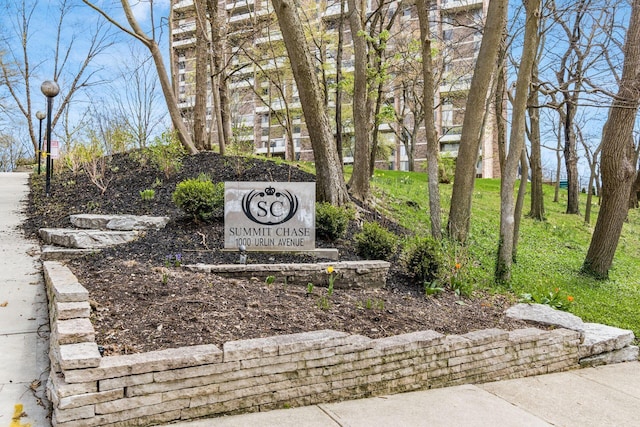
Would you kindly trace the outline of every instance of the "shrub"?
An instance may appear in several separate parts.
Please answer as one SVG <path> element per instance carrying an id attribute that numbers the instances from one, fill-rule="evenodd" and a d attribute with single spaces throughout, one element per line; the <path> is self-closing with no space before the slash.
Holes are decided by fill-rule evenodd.
<path id="1" fill-rule="evenodd" d="M 222 217 L 224 212 L 224 183 L 219 183 L 215 184 L 205 175 L 201 174 L 198 178 L 186 180 L 178 183 L 172 197 L 174 203 L 187 214 L 191 216 L 196 220 L 208 221 L 214 219 Z"/>
<path id="2" fill-rule="evenodd" d="M 186 152 L 177 137 L 175 132 L 166 131 L 160 137 L 156 137 L 152 144 L 145 150 L 152 164 L 168 178 L 182 169 L 182 159 Z"/>
<path id="3" fill-rule="evenodd" d="M 139 192 L 140 196 L 143 201 L 150 201 L 154 199 L 155 197 L 155 190 L 153 189 L 146 189 Z"/>
<path id="4" fill-rule="evenodd" d="M 316 206 L 316 236 L 329 240 L 335 240 L 345 236 L 349 221 L 354 218 L 355 213 L 352 209 L 343 207 L 337 207 L 329 203 L 318 203 Z"/>
<path id="5" fill-rule="evenodd" d="M 454 178 L 455 174 L 456 159 L 448 155 L 442 155 L 439 159 L 438 166 L 439 172 L 439 183 L 444 184 L 448 184 L 452 182 Z"/>
<path id="6" fill-rule="evenodd" d="M 376 222 L 368 222 L 363 224 L 362 231 L 355 235 L 356 250 L 358 255 L 366 259 L 376 259 L 387 260 L 391 257 L 395 250 L 397 245 L 397 237 L 391 232 Z"/>
<path id="7" fill-rule="evenodd" d="M 437 241 L 430 237 L 420 237 L 408 243 L 403 252 L 402 259 L 403 264 L 410 275 L 422 283 L 426 282 L 430 283 L 438 279 L 441 260 L 441 255 L 439 246 Z"/>

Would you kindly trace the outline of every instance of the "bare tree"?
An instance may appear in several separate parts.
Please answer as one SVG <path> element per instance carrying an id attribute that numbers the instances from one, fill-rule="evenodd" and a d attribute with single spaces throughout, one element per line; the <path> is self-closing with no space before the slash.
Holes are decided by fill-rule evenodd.
<path id="1" fill-rule="evenodd" d="M 44 62 L 33 59 L 32 43 L 38 28 L 33 28 L 32 21 L 38 2 L 29 3 L 25 0 L 9 3 L 12 9 L 9 13 L 13 20 L 13 35 L 6 27 L 1 42 L 6 55 L 0 56 L 1 80 L 9 93 L 12 105 L 11 110 L 20 116 L 25 120 L 32 146 L 37 152 L 38 144 L 38 137 L 34 124 L 35 110 L 40 109 L 34 103 L 43 99 L 39 86 L 45 79 L 52 79 L 59 84 L 61 91 L 56 100 L 56 110 L 52 120 L 52 126 L 56 124 L 61 115 L 69 106 L 78 93 L 94 85 L 101 83 L 97 75 L 98 68 L 92 66 L 95 61 L 113 42 L 102 23 L 91 28 L 86 26 L 82 28 L 67 25 L 74 4 L 68 0 L 60 0 L 51 16 L 55 24 L 55 37 L 51 56 L 53 63 Z M 84 43 L 79 47 L 81 36 Z M 44 71 L 45 65 L 51 71 Z M 76 62 L 77 57 L 83 58 Z"/>
<path id="2" fill-rule="evenodd" d="M 324 105 L 323 96 L 298 12 L 296 3 L 292 0 L 272 0 L 285 44 L 292 66 L 293 75 L 297 85 L 303 110 L 313 149 L 317 175 L 316 190 L 316 198 L 321 201 L 325 201 L 337 205 L 347 204 L 349 200 L 342 169 L 334 143 L 328 116 Z"/>
<path id="3" fill-rule="evenodd" d="M 620 87 L 611 107 L 607 121 L 603 129 L 601 170 L 602 178 L 602 204 L 588 251 L 582 267 L 582 271 L 599 278 L 606 278 L 612 263 L 624 222 L 627 216 L 629 197 L 636 175 L 636 162 L 634 142 L 632 133 L 640 99 L 640 40 L 640 0 L 634 0 L 624 48 L 625 57 Z"/>
<path id="4" fill-rule="evenodd" d="M 424 119 L 427 141 L 427 165 L 431 234 L 436 239 L 440 239 L 442 235 L 441 207 L 440 199 L 438 170 L 439 150 L 439 141 L 437 137 L 434 114 L 435 107 L 434 103 L 435 89 L 432 55 L 431 38 L 429 27 L 428 12 L 432 3 L 432 0 L 417 0 L 418 15 L 420 28 L 421 54 L 422 58 L 423 97 L 423 110 L 429 113 L 424 115 Z"/>
<path id="5" fill-rule="evenodd" d="M 540 0 L 525 0 L 526 19 L 523 50 L 517 77 L 515 97 L 513 104 L 512 122 L 509 148 L 502 174 L 501 186 L 500 233 L 495 277 L 498 282 L 509 282 L 511 275 L 511 267 L 516 249 L 514 242 L 517 238 L 514 227 L 516 223 L 514 200 L 514 187 L 519 163 L 526 164 L 520 160 L 524 150 L 525 124 L 526 109 L 532 72 L 538 47 L 538 28 L 540 17 Z M 522 179 L 527 179 L 523 175 Z"/>
<path id="6" fill-rule="evenodd" d="M 120 65 L 120 77 L 115 83 L 119 86 L 111 91 L 111 102 L 122 120 L 123 126 L 132 137 L 136 147 L 143 148 L 147 146 L 149 139 L 158 125 L 162 123 L 167 113 L 165 109 L 158 109 L 161 95 L 158 91 L 157 85 L 158 81 L 150 58 L 146 57 L 132 47 L 126 62 Z"/>
<path id="7" fill-rule="evenodd" d="M 508 4 L 508 0 L 490 0 L 487 15 L 483 36 L 468 96 L 457 162 L 447 229 L 450 237 L 460 242 L 465 242 L 469 231 L 473 190 L 480 142 L 486 108 L 487 99 L 492 78 L 495 73 L 499 48 L 505 26 Z"/>
<path id="8" fill-rule="evenodd" d="M 151 2 L 151 35 L 148 35 L 139 24 L 135 16 L 128 0 L 121 0 L 121 5 L 127 21 L 129 28 L 120 23 L 108 14 L 102 9 L 88 0 L 83 0 L 83 2 L 97 12 L 105 19 L 114 26 L 142 43 L 149 51 L 156 67 L 162 90 L 172 123 L 182 144 L 189 153 L 194 154 L 199 151 L 194 144 L 182 118 L 166 67 L 162 53 L 156 37 L 155 25 L 153 17 L 153 5 Z"/>
<path id="9" fill-rule="evenodd" d="M 369 196 L 370 187 L 369 183 L 370 175 L 370 169 L 371 135 L 370 131 L 373 125 L 371 118 L 372 104 L 368 95 L 369 89 L 367 70 L 368 66 L 367 49 L 367 43 L 364 32 L 366 15 L 366 10 L 363 10 L 364 4 L 356 0 L 348 0 L 349 12 L 349 22 L 353 41 L 354 59 L 354 84 L 353 107 L 355 142 L 353 173 L 349 185 L 350 191 L 353 196 L 361 200 L 366 200 Z"/>

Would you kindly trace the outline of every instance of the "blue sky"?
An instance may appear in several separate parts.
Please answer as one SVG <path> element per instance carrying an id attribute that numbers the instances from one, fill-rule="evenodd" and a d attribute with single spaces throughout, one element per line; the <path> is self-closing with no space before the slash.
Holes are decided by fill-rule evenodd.
<path id="1" fill-rule="evenodd" d="M 71 120 L 80 120 L 90 103 L 102 103 L 109 99 L 113 93 L 125 89 L 125 82 L 120 74 L 124 65 L 131 65 L 131 48 L 146 53 L 141 43 L 110 25 L 105 25 L 103 31 L 107 32 L 113 44 L 104 50 L 92 63 L 84 74 L 86 78 L 90 74 L 90 82 L 99 83 L 77 93 L 70 108 Z M 39 109 L 45 110 L 46 100 L 39 90 L 42 81 L 53 79 L 55 51 L 61 0 L 24 0 L 29 15 L 28 53 L 31 70 L 31 95 L 33 114 Z M 62 74 L 59 80 L 61 92 L 54 102 L 54 109 L 58 107 L 85 57 L 90 44 L 90 40 L 98 24 L 105 21 L 99 14 L 79 0 L 67 0 L 65 5 L 69 7 L 61 33 L 61 47 L 63 51 L 72 46 Z M 22 54 L 19 39 L 19 31 L 22 25 L 22 18 L 19 12 L 23 0 L 6 0 L 0 7 L 0 34 L 3 42 L 0 46 L 5 52 L 13 52 L 17 55 L 16 60 L 22 63 Z M 22 138 L 27 138 L 24 116 L 19 114 L 8 118 L 0 118 L 0 130 L 10 129 Z M 135 14 L 143 28 L 149 28 L 150 22 L 149 1 L 137 1 L 132 5 Z M 119 2 L 98 0 L 95 4 L 104 5 L 108 12 L 121 23 L 126 24 Z M 154 15 L 157 22 L 168 15 L 169 0 L 158 0 L 153 3 L 156 9 Z M 26 94 L 23 88 L 17 88 L 22 90 L 20 97 L 22 103 L 26 104 Z M 166 29 L 163 33 L 165 43 L 167 34 Z M 11 55 L 5 55 L 5 60 L 9 59 Z M 64 60 L 60 57 L 59 64 Z"/>

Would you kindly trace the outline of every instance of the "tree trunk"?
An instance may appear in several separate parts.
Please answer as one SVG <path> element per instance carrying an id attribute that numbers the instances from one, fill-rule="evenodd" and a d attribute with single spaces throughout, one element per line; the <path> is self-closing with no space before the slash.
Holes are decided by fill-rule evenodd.
<path id="1" fill-rule="evenodd" d="M 229 141 L 230 129 L 229 123 L 229 132 L 227 132 L 228 116 L 229 113 L 228 96 L 226 96 L 226 77 L 224 69 L 224 40 L 226 37 L 226 31 L 219 15 L 218 2 L 215 0 L 207 0 L 207 4 L 209 23 L 211 30 L 211 72 L 212 114 L 215 118 L 216 136 L 220 154 L 224 155 L 225 148 Z M 210 143 L 210 150 L 214 146 Z M 211 134 L 212 138 L 214 134 L 212 130 Z"/>
<path id="2" fill-rule="evenodd" d="M 505 35 L 501 43 L 499 54 L 499 65 L 495 85 L 494 104 L 496 120 L 497 138 L 497 151 L 500 171 L 502 171 L 506 160 L 507 144 L 506 138 L 507 132 L 507 126 L 505 114 L 505 101 L 508 101 L 508 92 L 506 88 L 507 81 L 505 68 L 506 48 L 506 40 L 504 40 Z"/>
<path id="3" fill-rule="evenodd" d="M 596 172 L 595 170 L 596 166 L 597 158 L 597 154 L 594 154 L 594 158 L 592 163 L 590 165 L 590 171 L 589 182 L 587 190 L 587 198 L 585 212 L 585 224 L 590 224 L 590 219 L 592 203 L 593 193 L 592 189 L 594 184 Z"/>
<path id="4" fill-rule="evenodd" d="M 304 116 L 311 142 L 316 166 L 316 196 L 317 200 L 331 203 L 335 205 L 346 205 L 349 201 L 349 197 L 344 180 L 343 172 L 334 143 L 329 120 L 322 98 L 322 92 L 297 10 L 294 0 L 272 0 L 283 38 L 291 63 L 292 71 L 297 85 Z"/>
<path id="5" fill-rule="evenodd" d="M 564 157 L 567 174 L 567 193 L 568 191 L 566 214 L 579 214 L 579 191 L 578 172 L 577 165 L 578 161 L 576 137 L 574 127 L 574 120 L 576 112 L 576 107 L 573 103 L 573 98 L 565 100 L 566 109 L 563 133 L 565 137 L 564 152 Z"/>
<path id="6" fill-rule="evenodd" d="M 490 0 L 480 49 L 476 63 L 467 100 L 455 174 L 448 225 L 447 229 L 450 237 L 460 242 L 465 242 L 469 231 L 472 199 L 480 141 L 487 97 L 492 77 L 495 71 L 500 43 L 505 25 L 508 6 L 508 0 Z"/>
<path id="7" fill-rule="evenodd" d="M 185 125 L 180 111 L 178 107 L 176 98 L 171 86 L 171 84 L 164 65 L 164 61 L 159 47 L 155 41 L 150 41 L 147 46 L 151 52 L 158 74 L 163 94 L 165 98 L 170 117 L 175 130 L 177 131 L 177 135 L 181 143 L 190 154 L 197 154 L 198 150 L 193 143 L 190 135 Z"/>
<path id="8" fill-rule="evenodd" d="M 634 0 L 624 48 L 625 57 L 618 95 L 614 98 L 608 119 L 603 128 L 601 172 L 602 178 L 602 204 L 588 252 L 582 267 L 583 271 L 597 278 L 607 278 L 618 243 L 622 228 L 628 212 L 629 195 L 636 175 L 636 167 L 632 134 L 640 97 L 640 24 L 640 0 Z"/>
<path id="9" fill-rule="evenodd" d="M 342 62 L 343 54 L 344 32 L 343 30 L 344 26 L 345 0 L 340 0 L 340 15 L 338 25 L 338 38 L 336 56 L 336 79 L 335 102 L 335 110 L 336 132 L 335 136 L 336 146 L 340 164 L 344 164 L 343 153 L 343 136 L 342 113 Z"/>
<path id="10" fill-rule="evenodd" d="M 561 174 L 562 154 L 561 132 L 558 132 L 557 137 L 556 163 L 555 187 L 554 188 L 554 202 L 557 203 L 559 202 L 559 185 Z"/>
<path id="11" fill-rule="evenodd" d="M 190 154 L 196 154 L 198 151 L 194 144 L 182 118 L 168 73 L 165 66 L 161 51 L 156 40 L 147 36 L 139 25 L 131 8 L 128 0 L 121 0 L 121 4 L 127 20 L 132 30 L 128 30 L 99 8 L 88 0 L 83 0 L 83 2 L 103 16 L 110 23 L 131 36 L 137 39 L 149 49 L 156 68 L 167 107 L 174 128 L 181 143 Z"/>
<path id="12" fill-rule="evenodd" d="M 528 113 L 530 126 L 529 131 L 529 137 L 531 148 L 530 160 L 531 178 L 531 182 L 530 211 L 528 216 L 542 222 L 545 218 L 543 184 L 541 153 L 541 146 L 540 123 L 538 90 L 535 88 L 538 81 L 537 64 L 536 60 L 532 74 L 532 80 L 534 84 L 529 96 L 528 105 Z"/>
<path id="13" fill-rule="evenodd" d="M 433 75 L 433 69 L 431 41 L 431 35 L 429 29 L 428 13 L 432 0 L 416 0 L 420 29 L 422 56 L 422 71 L 424 83 L 423 88 L 424 118 L 427 143 L 427 163 L 429 206 L 431 225 L 431 236 L 439 241 L 442 237 L 441 205 L 440 199 L 438 169 L 439 151 L 439 142 L 435 125 L 435 118 L 433 112 L 435 108 L 435 85 Z M 414 126 L 418 128 L 418 122 Z"/>
<path id="14" fill-rule="evenodd" d="M 638 202 L 638 194 L 640 191 L 640 173 L 636 173 L 636 178 L 632 187 L 630 197 L 629 204 L 629 208 L 638 208 L 639 203 Z"/>
<path id="15" fill-rule="evenodd" d="M 521 168 L 521 174 L 516 201 L 515 211 L 514 215 L 515 219 L 514 228 L 514 234 L 512 258 L 513 262 L 517 263 L 517 249 L 519 237 L 519 229 L 521 221 L 527 186 L 528 166 L 529 159 L 527 158 L 526 147 L 524 147 L 522 151 L 520 162 Z"/>
<path id="16" fill-rule="evenodd" d="M 515 98 L 513 103 L 512 122 L 509 151 L 506 158 L 505 166 L 502 170 L 500 220 L 500 233 L 495 278 L 497 282 L 508 282 L 511 277 L 511 267 L 513 259 L 514 247 L 514 242 L 517 241 L 515 233 L 515 224 L 514 187 L 518 168 L 524 148 L 525 126 L 525 119 L 529 89 L 532 76 L 532 71 L 538 45 L 538 28 L 540 17 L 540 0 L 525 1 L 526 19 L 523 50 L 517 77 Z M 526 181 L 526 176 L 521 178 Z"/>
<path id="17" fill-rule="evenodd" d="M 370 128 L 367 100 L 368 83 L 367 74 L 367 42 L 363 35 L 363 13 L 360 2 L 356 0 L 348 0 L 349 14 L 349 22 L 353 41 L 354 61 L 354 80 L 353 113 L 355 140 L 353 171 L 349 184 L 349 189 L 352 196 L 363 201 L 368 199 L 370 188 L 370 157 L 371 153 Z"/>
<path id="18" fill-rule="evenodd" d="M 206 10 L 204 0 L 195 0 L 194 3 L 196 13 L 195 20 L 195 34 L 196 38 L 195 47 L 195 99 L 193 115 L 194 119 L 193 129 L 194 135 L 194 144 L 198 150 L 205 150 L 208 144 L 206 112 L 207 114 L 207 98 L 209 51 L 209 36 L 207 33 L 207 27 Z"/>

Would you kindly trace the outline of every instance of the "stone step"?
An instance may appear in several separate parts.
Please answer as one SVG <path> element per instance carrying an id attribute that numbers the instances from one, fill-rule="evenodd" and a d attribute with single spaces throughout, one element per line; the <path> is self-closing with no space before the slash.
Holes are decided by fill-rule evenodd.
<path id="1" fill-rule="evenodd" d="M 70 220 L 73 226 L 84 229 L 127 231 L 151 229 L 161 229 L 165 227 L 171 218 L 167 217 L 142 216 L 130 215 L 111 215 L 89 214 L 78 214 L 70 216 Z"/>
<path id="2" fill-rule="evenodd" d="M 556 310 L 547 305 L 539 304 L 525 304 L 521 303 L 509 308 L 506 312 L 507 317 L 521 320 L 530 321 L 546 325 L 556 326 L 581 332 L 584 337 L 579 349 L 579 358 L 587 359 L 613 352 L 617 361 L 622 357 L 631 357 L 627 360 L 638 360 L 638 349 L 630 348 L 622 352 L 620 350 L 631 347 L 635 337 L 632 331 L 600 324 L 583 322 L 580 318 L 570 313 Z M 598 358 L 599 362 L 607 358 Z"/>
<path id="3" fill-rule="evenodd" d="M 100 252 L 100 249 L 85 249 L 65 248 L 57 246 L 51 245 L 43 245 L 41 252 L 41 258 L 43 261 L 66 260 L 81 257 L 85 255 Z"/>
<path id="4" fill-rule="evenodd" d="M 113 231 L 91 230 L 55 229 L 50 228 L 39 230 L 40 236 L 46 244 L 51 244 L 68 248 L 81 249 L 88 249 L 103 248 L 116 245 L 128 243 L 138 238 L 139 234 L 137 231 Z"/>

